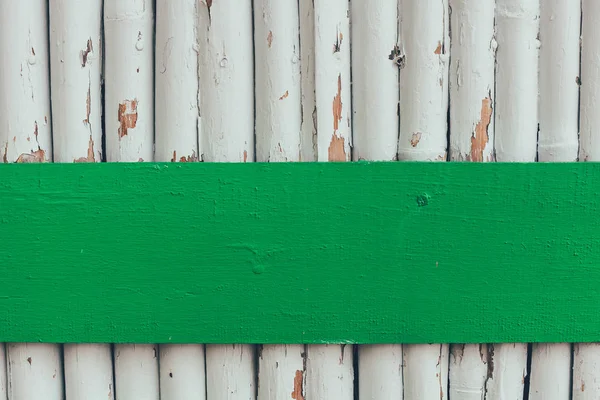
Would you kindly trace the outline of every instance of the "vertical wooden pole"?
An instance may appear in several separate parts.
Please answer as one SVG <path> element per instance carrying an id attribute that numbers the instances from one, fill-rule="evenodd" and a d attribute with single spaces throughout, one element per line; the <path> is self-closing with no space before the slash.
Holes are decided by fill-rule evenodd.
<path id="1" fill-rule="evenodd" d="M 108 162 L 122 162 L 153 161 L 154 127 L 154 17 L 153 2 L 129 0 L 104 0 L 105 55 L 105 97 L 106 157 Z M 157 350 L 157 345 L 115 344 L 114 358 L 116 398 L 123 400 L 142 398 L 159 400 L 159 384 Z"/>
<path id="2" fill-rule="evenodd" d="M 256 160 L 260 162 L 300 161 L 302 156 L 302 134 L 301 73 L 299 32 L 299 9 L 297 0 L 286 1 L 276 0 L 254 0 L 254 38 L 255 60 L 256 102 Z M 305 354 L 303 345 L 261 345 L 258 357 L 258 399 L 277 399 L 281 398 L 304 399 L 304 362 Z"/>
<path id="3" fill-rule="evenodd" d="M 259 350 L 258 389 L 258 400 L 285 399 L 301 400 L 305 399 L 305 349 L 303 345 L 266 345 Z"/>
<path id="4" fill-rule="evenodd" d="M 539 29 L 539 0 L 496 0 L 496 38 L 498 45 L 496 60 L 496 78 L 495 151 L 497 161 L 504 162 L 509 161 L 532 162 L 536 160 L 538 123 L 538 59 L 540 44 L 538 37 Z M 526 374 L 527 352 L 527 344 L 497 344 L 492 346 L 493 352 L 489 355 L 494 367 L 486 387 L 489 396 L 500 396 L 504 398 L 522 399 Z"/>
<path id="5" fill-rule="evenodd" d="M 578 154 L 578 120 L 580 48 L 580 35 L 581 9 L 579 1 L 563 0 L 540 0 L 540 38 L 539 87 L 539 119 L 538 160 L 551 162 L 576 161 Z"/>
<path id="6" fill-rule="evenodd" d="M 403 345 L 404 359 L 403 379 L 404 381 L 404 400 L 430 399 L 447 399 L 448 369 L 449 365 L 447 344 L 428 344 L 424 345 Z"/>
<path id="7" fill-rule="evenodd" d="M 473 161 L 478 162 L 494 160 L 494 99 L 495 81 L 494 76 L 496 45 L 494 34 L 494 14 L 495 0 L 450 0 L 452 35 L 451 41 L 450 90 L 450 160 L 455 161 Z M 466 355 L 477 355 L 476 351 L 465 351 Z"/>
<path id="8" fill-rule="evenodd" d="M 2 74 L 0 74 L 0 144 L 0 159 L 4 162 L 16 162 L 23 163 L 52 161 L 49 64 L 48 45 L 48 3 L 44 0 L 25 0 L 21 1 L 0 1 L 0 51 L 2 55 Z M 50 351 L 50 359 L 54 358 L 54 351 Z"/>
<path id="9" fill-rule="evenodd" d="M 192 162 L 198 160 L 199 120 L 198 65 L 198 11 L 199 5 L 197 0 L 156 0 L 156 44 L 155 67 L 155 161 Z"/>
<path id="10" fill-rule="evenodd" d="M 217 162 L 250 162 L 254 160 L 254 89 L 252 11 L 252 2 L 248 0 L 199 0 L 199 76 L 201 124 L 200 147 L 204 161 Z"/>
<path id="11" fill-rule="evenodd" d="M 251 400 L 256 399 L 256 391 L 255 382 L 256 374 L 254 360 L 255 354 L 254 347 L 249 345 L 206 345 L 206 376 L 207 398 L 214 400 Z"/>
<path id="12" fill-rule="evenodd" d="M 298 0 L 254 0 L 254 37 L 256 89 L 256 161 L 299 161 L 301 150 L 302 113 L 301 96 L 299 24 Z"/>
<path id="13" fill-rule="evenodd" d="M 83 2 L 75 0 L 55 0 L 50 3 L 50 49 L 54 162 L 102 162 L 102 100 L 101 95 L 102 61 L 102 0 L 96 0 Z"/>
<path id="14" fill-rule="evenodd" d="M 450 92 L 450 160 L 457 161 L 488 162 L 494 160 L 494 133 L 495 63 L 496 43 L 494 33 L 494 0 L 450 0 L 452 35 L 451 39 Z M 480 400 L 485 397 L 487 379 L 491 376 L 493 364 L 489 362 L 488 348 L 487 344 L 453 344 L 450 349 L 449 372 L 449 398 Z"/>
<path id="15" fill-rule="evenodd" d="M 314 46 L 315 40 L 314 5 L 312 0 L 298 0 L 299 6 L 301 70 L 302 116 L 301 147 L 300 161 L 317 161 L 317 123 L 316 92 L 315 81 L 316 77 L 315 50 Z"/>
<path id="16" fill-rule="evenodd" d="M 508 161 L 531 162 L 536 161 L 538 122 L 538 61 L 540 42 L 538 38 L 540 10 L 540 0 L 497 0 L 496 9 L 496 36 L 498 44 L 496 70 L 495 150 L 497 161 L 504 162 Z"/>
<path id="17" fill-rule="evenodd" d="M 390 161 L 397 158 L 398 128 L 398 111 L 399 93 L 398 82 L 400 57 L 398 44 L 398 0 L 389 0 L 376 2 L 368 0 L 355 0 L 351 2 L 352 28 L 352 93 L 354 145 L 353 152 L 353 160 L 379 160 Z"/>
<path id="18" fill-rule="evenodd" d="M 592 0 L 582 0 L 581 51 L 581 77 L 580 100 L 580 142 L 579 161 L 596 161 L 600 160 L 600 117 L 596 106 L 597 100 L 600 96 L 600 68 L 597 61 L 600 56 L 600 31 L 596 28 L 600 17 L 600 2 Z M 592 347 L 584 346 L 580 350 L 586 351 Z"/>
<path id="19" fill-rule="evenodd" d="M 102 112 L 101 85 L 102 63 L 102 1 L 97 0 L 84 3 L 72 0 L 58 0 L 50 2 L 50 51 L 52 106 L 53 145 L 55 162 L 102 162 Z M 75 398 L 98 399 L 114 399 L 112 352 L 110 345 L 102 344 L 65 344 L 64 351 L 65 395 L 68 399 Z"/>
<path id="20" fill-rule="evenodd" d="M 600 114 L 596 108 L 597 100 L 600 96 L 600 69 L 597 61 L 600 56 L 600 32 L 597 28 L 598 20 L 600 16 L 600 2 L 592 0 L 581 0 L 582 13 L 581 34 L 581 76 L 580 99 L 580 138 L 579 161 L 585 161 L 596 162 L 600 160 Z M 578 343 L 574 345 L 573 358 L 572 400 L 588 400 L 600 398 L 600 380 L 596 379 L 600 371 L 600 343 Z"/>
<path id="21" fill-rule="evenodd" d="M 580 2 L 564 0 L 542 0 L 540 4 L 540 38 L 541 42 L 539 72 L 539 118 L 538 161 L 546 162 L 576 161 L 578 154 L 578 111 L 579 89 L 580 35 L 581 9 Z M 569 400 L 571 395 L 571 343 L 548 344 L 533 344 L 532 355 L 529 400 Z"/>
<path id="22" fill-rule="evenodd" d="M 156 400 L 160 400 L 157 345 L 150 345 L 121 344 L 115 345 L 114 354 L 116 399 L 121 400 L 135 400 L 139 399 Z"/>
<path id="23" fill-rule="evenodd" d="M 24 163 L 52 161 L 51 117 L 50 112 L 50 87 L 48 41 L 48 3 L 43 0 L 26 0 L 22 1 L 0 1 L 0 54 L 3 54 L 0 80 L 0 160 L 6 163 L 13 162 Z M 35 398 L 58 400 L 62 398 L 63 386 L 60 346 L 52 344 L 12 343 L 7 345 L 6 352 L 9 390 L 8 395 L 10 400 L 27 400 Z"/>
<path id="24" fill-rule="evenodd" d="M 122 0 L 104 0 L 105 58 L 105 102 L 106 156 L 108 162 L 153 161 L 154 127 L 154 16 L 153 1 Z M 151 351 L 153 346 L 149 346 L 145 351 Z"/>
<path id="25" fill-rule="evenodd" d="M 403 360 L 402 345 L 398 344 L 396 345 L 360 345 L 358 348 L 358 399 L 403 399 Z"/>
<path id="26" fill-rule="evenodd" d="M 530 385 L 529 396 L 529 400 L 569 400 L 571 397 L 571 359 L 572 349 L 570 343 L 547 344 L 543 343 L 533 344 L 532 353 Z"/>
<path id="27" fill-rule="evenodd" d="M 573 355 L 574 359 L 573 361 L 572 400 L 593 400 L 597 399 L 600 393 L 600 382 L 597 378 L 600 373 L 600 345 L 597 343 L 576 343 L 574 347 Z"/>
<path id="28" fill-rule="evenodd" d="M 318 161 L 350 161 L 352 144 L 350 63 L 351 59 L 350 48 L 350 9 L 348 0 L 314 0 L 314 44 L 303 41 L 301 46 L 314 46 L 315 72 L 315 111 L 317 131 L 316 154 Z M 335 398 L 341 400 L 353 399 L 353 385 L 352 346 L 328 345 L 307 345 L 306 398 Z"/>
<path id="29" fill-rule="evenodd" d="M 180 1 L 156 0 L 156 7 L 155 114 L 155 161 L 190 162 L 198 161 L 199 155 L 198 146 L 200 123 L 199 118 L 198 65 L 198 14 L 199 3 L 195 0 Z M 188 399 L 193 400 L 206 400 L 205 365 L 204 345 L 192 344 L 186 345 L 160 344 L 159 351 L 160 400 Z"/>
<path id="30" fill-rule="evenodd" d="M 523 399 L 525 378 L 527 373 L 526 367 L 527 361 L 527 345 L 519 343 L 510 344 L 499 344 L 489 345 L 488 350 L 488 376 L 486 382 L 487 399 Z"/>
<path id="31" fill-rule="evenodd" d="M 59 346 L 37 343 L 7 343 L 7 350 L 8 400 L 23 400 L 40 399 L 63 400 L 63 368 Z"/>
<path id="32" fill-rule="evenodd" d="M 399 92 L 398 81 L 400 56 L 398 45 L 398 0 L 374 2 L 366 0 L 351 1 L 352 33 L 352 93 L 354 146 L 352 155 L 354 160 L 394 160 L 397 155 L 398 129 L 398 110 Z M 382 398 L 402 398 L 402 345 L 362 345 L 358 347 L 358 378 L 359 398 L 375 399 Z"/>
<path id="33" fill-rule="evenodd" d="M 448 5 L 446 0 L 429 0 L 418 2 L 402 0 L 400 10 L 400 39 L 399 43 L 400 81 L 400 134 L 398 144 L 398 159 L 418 161 L 445 161 L 447 154 L 448 69 L 449 51 L 450 50 Z M 404 372 L 404 399 L 439 399 L 447 396 L 448 364 L 448 345 L 433 344 L 429 345 L 403 345 Z"/>
<path id="34" fill-rule="evenodd" d="M 6 345 L 0 342 L 0 398 L 4 399 L 8 399 L 8 392 L 7 371 Z"/>
<path id="35" fill-rule="evenodd" d="M 348 400 L 353 399 L 354 386 L 353 355 L 352 345 L 308 345 L 307 350 L 306 385 L 306 399 L 325 399 Z"/>
<path id="36" fill-rule="evenodd" d="M 486 382 L 490 378 L 493 371 L 493 363 L 490 363 L 490 359 L 488 351 L 488 345 L 484 344 L 454 344 L 450 346 L 449 375 L 449 398 L 453 399 L 470 400 L 482 400 L 491 397 L 486 397 Z"/>
<path id="37" fill-rule="evenodd" d="M 251 0 L 225 0 L 219 1 L 201 0 L 199 6 L 199 66 L 200 110 L 202 127 L 200 140 L 201 156 L 204 161 L 217 162 L 254 162 L 254 61 L 253 57 L 252 4 Z M 256 399 L 254 353 L 253 345 L 206 345 L 206 382 L 208 398 L 216 400 L 235 399 Z"/>
<path id="38" fill-rule="evenodd" d="M 316 74 L 315 80 L 316 88 L 316 109 L 318 138 L 317 153 L 319 161 L 351 161 L 350 149 L 352 144 L 350 76 L 350 12 L 348 0 L 314 0 L 315 30 L 315 52 Z"/>
<path id="39" fill-rule="evenodd" d="M 111 400 L 115 398 L 113 378 L 113 365 L 112 350 L 110 345 L 90 344 L 64 344 L 64 351 L 65 397 L 69 399 Z"/>
<path id="40" fill-rule="evenodd" d="M 417 161 L 445 161 L 447 154 L 448 73 L 449 55 L 450 47 L 448 5 L 447 0 L 425 0 L 417 2 L 410 0 L 401 0 L 401 23 L 400 54 L 403 58 L 400 73 L 400 132 L 398 148 L 398 159 Z"/>
<path id="41" fill-rule="evenodd" d="M 160 346 L 160 400 L 178 400 L 182 399 L 191 400 L 206 400 L 205 366 L 205 359 L 204 346 L 192 344 L 188 345 L 164 344 Z"/>

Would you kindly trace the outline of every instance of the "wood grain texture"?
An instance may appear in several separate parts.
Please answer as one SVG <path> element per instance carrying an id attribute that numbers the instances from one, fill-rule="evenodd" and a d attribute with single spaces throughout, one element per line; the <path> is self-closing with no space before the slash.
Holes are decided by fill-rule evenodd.
<path id="1" fill-rule="evenodd" d="M 587 342 L 600 340 L 599 242 L 596 225 L 600 212 L 598 163 L 500 164 L 362 162 L 358 163 L 196 164 L 137 163 L 1 165 L 0 170 L 0 272 L 4 283 L 0 300 L 0 338 L 6 342 L 229 343 L 428 343 Z"/>

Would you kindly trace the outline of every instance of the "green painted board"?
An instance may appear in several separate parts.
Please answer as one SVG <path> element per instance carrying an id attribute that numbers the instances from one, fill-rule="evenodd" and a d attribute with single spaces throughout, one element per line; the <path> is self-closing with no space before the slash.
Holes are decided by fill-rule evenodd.
<path id="1" fill-rule="evenodd" d="M 0 341 L 180 343 L 383 343 L 600 341 L 600 163 L 533 164 L 389 163 L 173 164 L 33 164 L 0 166 Z"/>

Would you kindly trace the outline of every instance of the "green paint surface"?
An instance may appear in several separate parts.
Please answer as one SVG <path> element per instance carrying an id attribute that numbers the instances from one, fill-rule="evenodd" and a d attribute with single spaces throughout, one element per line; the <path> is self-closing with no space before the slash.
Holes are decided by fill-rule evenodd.
<path id="1" fill-rule="evenodd" d="M 600 164 L 333 163 L 229 164 L 139 164 L 88 164 L 4 165 L 0 167 L 0 341 L 180 343 L 399 343 L 600 341 Z"/>

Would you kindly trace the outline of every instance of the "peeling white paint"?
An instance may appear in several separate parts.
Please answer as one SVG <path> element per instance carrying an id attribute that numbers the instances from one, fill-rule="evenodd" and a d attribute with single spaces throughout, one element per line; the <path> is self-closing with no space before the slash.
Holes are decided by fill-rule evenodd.
<path id="1" fill-rule="evenodd" d="M 315 55 L 316 71 L 315 82 L 316 86 L 317 142 L 317 155 L 319 161 L 351 161 L 352 134 L 351 117 L 350 52 L 350 17 L 349 2 L 345 0 L 314 0 L 315 40 Z"/>
<path id="2" fill-rule="evenodd" d="M 155 67 L 155 105 L 156 109 L 155 120 L 155 161 L 193 162 L 198 160 L 199 121 L 198 64 L 198 9 L 199 5 L 197 0 L 156 0 L 156 44 Z"/>
<path id="3" fill-rule="evenodd" d="M 0 160 L 6 162 L 29 162 L 52 161 L 49 64 L 48 43 L 48 2 L 44 0 L 25 0 L 21 1 L 0 1 L 0 24 L 3 28 L 0 37 L 0 54 L 2 54 L 2 72 L 0 76 L 0 138 Z"/>
<path id="4" fill-rule="evenodd" d="M 301 154 L 302 109 L 301 104 L 301 73 L 298 9 L 298 1 L 266 0 L 254 0 L 254 39 L 256 82 L 255 92 L 256 98 L 256 161 L 299 161 Z"/>
<path id="5" fill-rule="evenodd" d="M 404 393 L 404 400 L 444 400 L 448 398 L 447 388 L 448 384 L 449 356 L 449 348 L 447 344 L 433 344 L 417 345 L 403 345 L 403 353 L 404 366 L 403 371 Z"/>
<path id="6" fill-rule="evenodd" d="M 420 1 L 402 0 L 400 12 L 401 24 L 400 50 L 405 57 L 405 65 L 400 72 L 400 132 L 398 146 L 398 160 L 435 161 L 447 160 L 447 132 L 449 53 L 450 49 L 448 4 L 446 0 L 424 0 Z"/>
<path id="7" fill-rule="evenodd" d="M 154 151 L 154 51 L 153 47 L 154 27 L 154 13 L 152 2 L 144 0 L 104 0 L 105 63 L 105 112 L 106 158 L 108 162 L 124 162 L 153 161 Z"/>
<path id="8" fill-rule="evenodd" d="M 494 73 L 495 65 L 496 41 L 494 35 L 494 0 L 450 0 L 452 35 L 451 41 L 450 90 L 450 158 L 454 161 L 494 161 L 494 116 L 493 116 L 495 83 Z"/>

